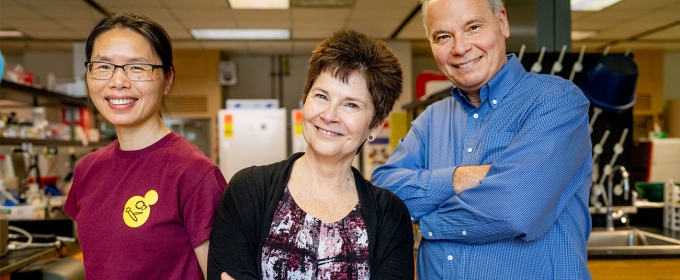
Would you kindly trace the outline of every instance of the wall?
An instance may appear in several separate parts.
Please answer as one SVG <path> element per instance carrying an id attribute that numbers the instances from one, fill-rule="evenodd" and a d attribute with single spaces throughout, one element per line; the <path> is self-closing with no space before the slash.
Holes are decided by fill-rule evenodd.
<path id="1" fill-rule="evenodd" d="M 229 58 L 236 62 L 237 72 L 237 85 L 227 87 L 227 99 L 273 99 L 277 98 L 273 93 L 272 79 L 271 74 L 272 70 L 271 57 L 267 56 L 236 56 Z"/>
<path id="2" fill-rule="evenodd" d="M 663 112 L 664 89 L 663 86 L 664 75 L 663 73 L 664 57 L 663 51 L 657 50 L 642 50 L 638 51 L 633 51 L 635 61 L 638 67 L 638 78 L 636 88 L 637 101 L 634 107 L 634 113 L 636 116 L 641 115 L 656 117 Z"/>
<path id="3" fill-rule="evenodd" d="M 680 137 L 680 50 L 675 51 L 666 51 L 664 54 L 663 86 L 664 94 L 666 124 L 665 128 L 668 133 L 668 137 Z"/>
<path id="4" fill-rule="evenodd" d="M 219 51 L 215 50 L 175 50 L 173 53 L 176 72 L 175 83 L 173 89 L 165 100 L 165 104 L 169 113 L 163 117 L 182 119 L 210 119 L 210 135 L 208 135 L 211 153 L 209 156 L 215 162 L 217 162 L 217 111 L 225 106 L 221 103 L 221 88 L 219 84 L 218 71 L 219 67 L 220 55 Z"/>
<path id="5" fill-rule="evenodd" d="M 680 49 L 675 51 L 666 51 L 664 54 L 663 82 L 664 100 L 666 101 L 670 99 L 680 99 Z"/>
<path id="6" fill-rule="evenodd" d="M 33 52 L 27 52 L 24 56 L 23 65 L 26 70 L 34 72 L 35 78 L 35 82 L 38 84 L 45 85 L 47 75 L 51 72 L 55 74 L 58 83 L 69 82 L 74 82 L 73 71 L 73 63 L 72 59 L 73 55 L 71 52 Z M 84 65 L 80 66 L 85 69 Z M 84 52 L 81 56 L 85 56 Z"/>
<path id="7" fill-rule="evenodd" d="M 413 67 L 411 43 L 407 41 L 387 41 L 386 44 L 391 48 L 398 59 L 403 72 L 403 91 L 401 96 L 394 106 L 393 112 L 403 111 L 402 106 L 413 101 L 414 93 L 414 88 Z"/>

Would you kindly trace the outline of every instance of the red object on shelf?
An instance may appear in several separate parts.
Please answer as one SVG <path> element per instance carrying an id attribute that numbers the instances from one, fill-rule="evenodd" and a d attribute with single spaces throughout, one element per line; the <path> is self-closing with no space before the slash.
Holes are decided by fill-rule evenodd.
<path id="1" fill-rule="evenodd" d="M 41 188 L 47 186 L 47 185 L 51 185 L 56 186 L 56 185 L 58 181 L 58 177 L 56 176 L 40 176 L 40 180 Z M 35 181 L 35 177 L 31 177 L 28 179 L 28 183 L 32 183 Z"/>
<path id="2" fill-rule="evenodd" d="M 24 71 L 21 76 L 20 78 L 22 83 L 29 86 L 33 86 L 34 82 L 34 73 L 29 71 Z"/>
<path id="3" fill-rule="evenodd" d="M 419 100 L 420 98 L 426 94 L 425 90 L 427 82 L 437 80 L 447 80 L 447 79 L 444 75 L 434 72 L 426 71 L 428 72 L 424 72 L 417 75 L 416 80 L 415 100 Z"/>
<path id="4" fill-rule="evenodd" d="M 91 125 L 91 116 L 90 111 L 85 108 L 79 108 L 74 111 L 73 116 L 70 116 L 67 111 L 68 109 L 61 109 L 62 117 L 62 123 L 68 125 L 72 124 L 82 126 L 84 133 L 83 137 L 88 137 L 88 132 Z"/>

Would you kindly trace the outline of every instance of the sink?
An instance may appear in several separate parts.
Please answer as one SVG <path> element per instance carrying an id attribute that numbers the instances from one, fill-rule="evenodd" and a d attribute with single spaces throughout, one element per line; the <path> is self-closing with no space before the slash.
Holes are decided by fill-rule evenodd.
<path id="1" fill-rule="evenodd" d="M 606 258 L 643 258 L 666 257 L 676 257 L 680 258 L 680 240 L 671 238 L 661 235 L 637 229 L 627 229 L 614 231 L 594 230 L 592 231 L 586 245 L 589 259 Z"/>

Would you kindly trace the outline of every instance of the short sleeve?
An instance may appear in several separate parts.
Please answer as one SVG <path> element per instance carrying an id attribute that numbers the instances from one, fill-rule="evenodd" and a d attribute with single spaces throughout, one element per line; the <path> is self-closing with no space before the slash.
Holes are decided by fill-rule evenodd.
<path id="1" fill-rule="evenodd" d="M 73 181 L 71 186 L 68 192 L 66 200 L 64 203 L 63 210 L 75 221 L 78 214 L 79 214 L 78 199 L 78 195 L 79 185 L 77 177 L 78 173 L 78 166 L 74 171 Z"/>
<path id="2" fill-rule="evenodd" d="M 193 249 L 201 245 L 204 241 L 209 239 L 221 197 L 227 185 L 226 181 L 218 168 L 216 166 L 207 172 L 187 199 L 182 210 L 183 221 Z"/>

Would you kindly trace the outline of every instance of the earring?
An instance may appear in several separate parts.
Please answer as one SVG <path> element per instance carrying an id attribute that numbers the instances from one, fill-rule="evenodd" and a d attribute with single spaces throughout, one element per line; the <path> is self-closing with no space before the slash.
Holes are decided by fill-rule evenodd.
<path id="1" fill-rule="evenodd" d="M 371 135 L 369 135 L 368 140 L 371 141 L 373 140 L 373 136 Z"/>

